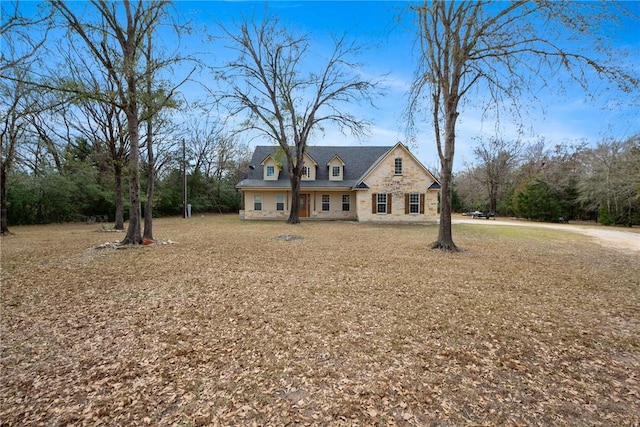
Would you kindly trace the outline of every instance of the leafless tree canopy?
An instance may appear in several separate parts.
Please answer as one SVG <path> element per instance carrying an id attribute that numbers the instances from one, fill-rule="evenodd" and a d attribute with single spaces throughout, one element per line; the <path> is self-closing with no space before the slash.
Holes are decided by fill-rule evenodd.
<path id="1" fill-rule="evenodd" d="M 518 112 L 524 90 L 540 84 L 553 87 L 561 85 L 563 74 L 586 88 L 596 76 L 609 82 L 622 91 L 633 91 L 638 85 L 638 77 L 629 72 L 620 57 L 614 57 L 614 50 L 606 50 L 608 32 L 598 31 L 605 26 L 612 26 L 619 18 L 610 3 L 536 2 L 518 1 L 508 2 L 470 1 L 448 2 L 427 2 L 414 8 L 417 17 L 421 59 L 411 90 L 408 112 L 411 127 L 415 129 L 418 123 L 427 122 L 433 126 L 436 145 L 441 165 L 442 200 L 439 238 L 432 246 L 446 250 L 455 250 L 451 229 L 451 182 L 456 136 L 456 125 L 462 106 L 474 89 L 490 94 L 483 106 L 497 110 L 511 106 Z M 576 40 L 590 44 L 594 57 L 585 55 Z"/>
<path id="2" fill-rule="evenodd" d="M 231 62 L 217 75 L 229 85 L 230 91 L 222 97 L 228 103 L 232 115 L 248 113 L 248 119 L 241 127 L 278 143 L 284 152 L 291 175 L 292 201 L 289 223 L 299 223 L 298 198 L 303 156 L 314 132 L 322 131 L 325 124 L 331 123 L 358 136 L 366 135 L 369 123 L 349 111 L 349 105 L 364 101 L 369 103 L 378 85 L 376 81 L 363 79 L 357 72 L 357 64 L 350 59 L 359 51 L 356 46 L 348 43 L 344 37 L 335 40 L 335 46 L 326 62 L 315 72 L 306 73 L 303 68 L 311 55 L 308 36 L 296 36 L 281 26 L 277 20 L 266 20 L 259 25 L 245 21 L 238 27 L 238 34 L 226 29 L 233 50 L 238 52 L 237 60 Z"/>
<path id="3" fill-rule="evenodd" d="M 79 41 L 87 50 L 92 63 L 97 64 L 105 74 L 110 87 L 84 87 L 83 80 L 65 79 L 59 89 L 75 94 L 84 99 L 91 99 L 114 106 L 125 114 L 130 145 L 128 174 L 130 209 L 127 234 L 123 242 L 137 244 L 142 242 L 141 223 L 140 181 L 139 174 L 140 158 L 141 122 L 146 122 L 146 136 L 147 172 L 151 183 L 147 190 L 147 212 L 144 237 L 151 238 L 151 221 L 150 208 L 153 204 L 153 179 L 155 158 L 153 148 L 153 130 L 152 121 L 162 109 L 172 105 L 172 98 L 176 90 L 189 77 L 190 73 L 180 82 L 162 86 L 159 82 L 158 71 L 185 60 L 179 56 L 160 57 L 154 53 L 153 41 L 159 26 L 167 20 L 167 12 L 170 2 L 166 0 L 109 2 L 102 0 L 91 0 L 88 5 L 95 11 L 96 20 L 88 15 L 81 15 L 64 1 L 52 0 L 51 4 L 63 24 L 69 30 L 69 42 Z"/>
<path id="4" fill-rule="evenodd" d="M 474 174 L 474 178 L 480 182 L 486 189 L 489 201 L 489 212 L 495 214 L 497 211 L 497 203 L 500 196 L 503 195 L 509 178 L 518 161 L 522 145 L 520 141 L 508 141 L 500 139 L 494 139 L 481 142 L 474 150 L 475 157 L 479 161 L 479 165 Z"/>

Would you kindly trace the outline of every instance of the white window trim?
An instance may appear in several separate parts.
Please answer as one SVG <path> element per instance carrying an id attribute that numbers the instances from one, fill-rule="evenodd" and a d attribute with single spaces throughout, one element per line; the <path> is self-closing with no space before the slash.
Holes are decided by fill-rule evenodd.
<path id="1" fill-rule="evenodd" d="M 403 161 L 402 157 L 396 157 L 394 160 L 394 175 L 399 176 L 403 175 Z M 398 160 L 399 162 L 399 167 L 400 171 L 398 173 Z"/>
<path id="2" fill-rule="evenodd" d="M 376 214 L 381 215 L 386 215 L 387 213 L 387 207 L 388 195 L 385 193 L 379 193 L 377 194 L 376 207 Z M 382 207 L 383 205 L 384 209 L 382 212 L 380 209 L 381 205 Z M 381 201 L 381 197 L 384 197 L 384 202 Z"/>
<path id="3" fill-rule="evenodd" d="M 410 193 L 409 196 L 409 214 L 412 215 L 419 215 L 420 213 L 420 193 Z M 412 197 L 415 197 L 413 196 L 417 196 L 417 201 L 413 202 L 412 201 Z M 412 207 L 414 207 L 415 205 L 416 211 L 412 213 Z"/>
<path id="4" fill-rule="evenodd" d="M 344 194 L 346 195 L 342 195 L 342 211 L 345 212 L 350 212 L 351 210 L 351 196 L 348 194 Z M 345 210 L 345 204 L 348 208 L 348 209 Z M 347 201 L 345 203 L 345 197 Z"/>
<path id="5" fill-rule="evenodd" d="M 330 211 L 331 207 L 330 204 L 331 196 L 328 194 L 322 194 L 321 197 L 321 209 L 323 212 L 327 212 Z M 325 196 L 327 199 L 326 203 L 325 201 Z M 325 208 L 325 203 L 327 207 L 327 209 L 325 209 Z"/>
<path id="6" fill-rule="evenodd" d="M 263 209 L 263 201 L 262 194 L 255 194 L 253 197 L 253 210 L 256 211 L 262 211 Z M 260 205 L 260 209 L 256 209 L 256 205 L 259 203 Z"/>

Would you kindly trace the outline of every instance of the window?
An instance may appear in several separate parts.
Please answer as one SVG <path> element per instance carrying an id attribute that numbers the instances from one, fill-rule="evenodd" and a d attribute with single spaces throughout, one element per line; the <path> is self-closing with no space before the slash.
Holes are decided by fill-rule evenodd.
<path id="1" fill-rule="evenodd" d="M 410 193 L 409 196 L 409 213 L 411 214 L 415 214 L 420 213 L 420 194 L 418 193 Z"/>
<path id="2" fill-rule="evenodd" d="M 302 177 L 305 178 L 305 177 L 308 178 L 310 177 L 310 170 L 308 166 L 303 166 L 302 171 Z"/>
<path id="3" fill-rule="evenodd" d="M 275 167 L 271 165 L 272 166 L 267 166 L 267 177 L 274 177 L 275 175 Z"/>
<path id="4" fill-rule="evenodd" d="M 378 194 L 377 197 L 377 205 L 376 212 L 379 213 L 387 213 L 387 194 Z"/>
<path id="5" fill-rule="evenodd" d="M 422 193 L 405 193 L 404 198 L 405 196 L 405 214 L 424 214 L 425 204 L 425 195 Z"/>
<path id="6" fill-rule="evenodd" d="M 330 209 L 330 195 L 325 195 L 327 194 L 323 195 L 322 196 L 322 211 L 329 211 Z"/>
<path id="7" fill-rule="evenodd" d="M 254 195 L 254 210 L 257 211 L 261 211 L 262 209 L 262 196 L 261 194 L 258 194 Z"/>
<path id="8" fill-rule="evenodd" d="M 284 195 L 282 194 L 277 194 L 276 197 L 276 211 L 284 211 Z"/>
<path id="9" fill-rule="evenodd" d="M 332 176 L 335 177 L 339 177 L 340 175 L 340 166 L 333 166 L 332 169 Z"/>
<path id="10" fill-rule="evenodd" d="M 394 165 L 394 174 L 397 175 L 402 175 L 403 171 L 402 158 L 395 158 Z"/>
<path id="11" fill-rule="evenodd" d="M 381 194 L 373 193 L 372 196 L 372 214 L 392 214 L 392 193 Z"/>
<path id="12" fill-rule="evenodd" d="M 348 195 L 342 195 L 342 211 L 350 211 L 350 195 L 346 194 Z"/>

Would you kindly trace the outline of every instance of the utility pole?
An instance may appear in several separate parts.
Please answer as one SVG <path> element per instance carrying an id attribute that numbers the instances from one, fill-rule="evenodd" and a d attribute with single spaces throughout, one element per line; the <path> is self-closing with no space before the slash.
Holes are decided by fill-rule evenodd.
<path id="1" fill-rule="evenodd" d="M 182 154 L 183 184 L 182 189 L 183 211 L 183 218 L 187 218 L 187 186 L 186 163 L 186 149 L 185 140 L 183 137 L 182 142 Z"/>

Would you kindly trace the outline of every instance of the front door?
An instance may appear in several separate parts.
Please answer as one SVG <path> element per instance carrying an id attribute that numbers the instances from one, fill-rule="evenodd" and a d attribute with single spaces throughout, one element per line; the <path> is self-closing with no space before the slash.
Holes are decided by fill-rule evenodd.
<path id="1" fill-rule="evenodd" d="M 310 195 L 301 193 L 299 196 L 299 216 L 302 217 L 309 217 Z"/>

